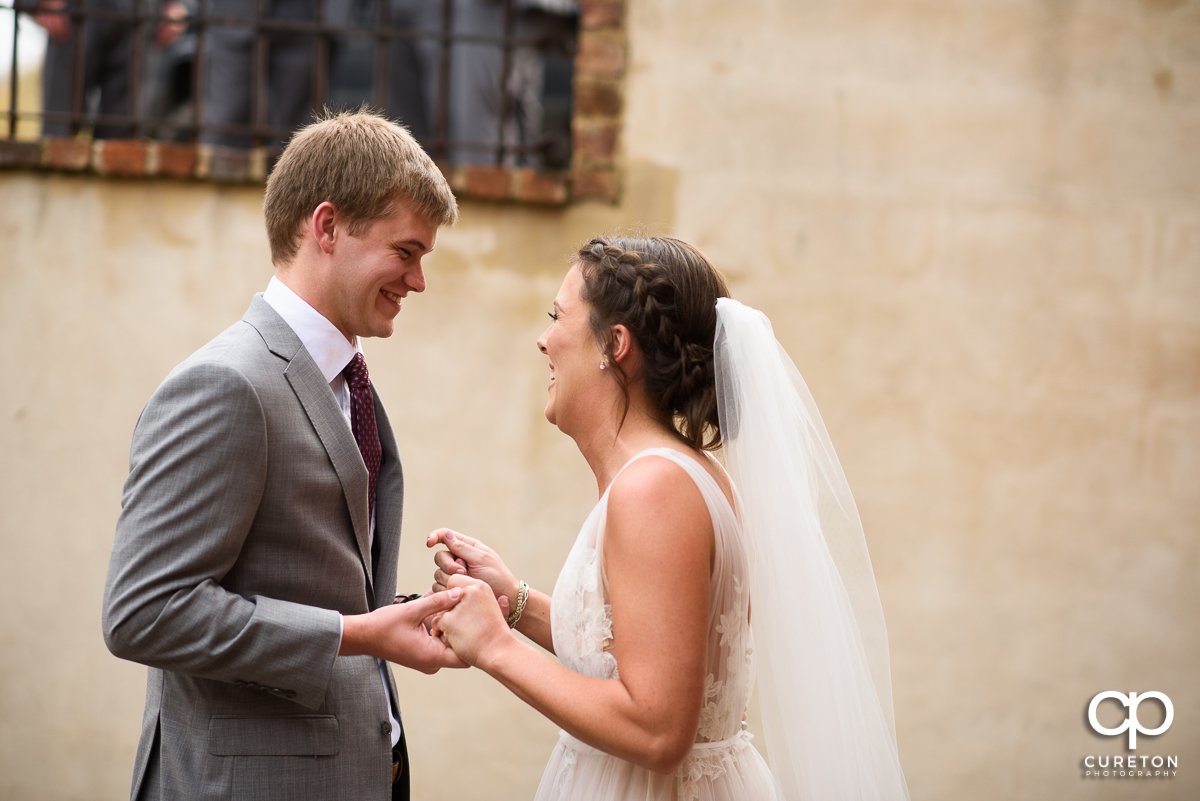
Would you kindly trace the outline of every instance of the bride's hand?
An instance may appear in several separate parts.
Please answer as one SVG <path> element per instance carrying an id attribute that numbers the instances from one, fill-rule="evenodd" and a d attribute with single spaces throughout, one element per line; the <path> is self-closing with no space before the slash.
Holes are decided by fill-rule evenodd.
<path id="1" fill-rule="evenodd" d="M 487 584 L 507 616 L 508 611 L 516 607 L 518 589 L 518 581 L 495 552 L 479 541 L 448 529 L 439 529 L 429 534 L 426 546 L 431 548 L 443 543 L 449 550 L 435 552 L 434 559 L 436 567 L 432 592 L 440 592 L 451 586 L 449 579 L 454 576 L 466 576 L 480 580 Z"/>
<path id="2" fill-rule="evenodd" d="M 459 659 L 472 666 L 479 666 L 480 660 L 492 653 L 512 636 L 503 615 L 501 607 L 496 601 L 489 585 L 483 581 L 460 575 L 448 577 L 447 589 L 462 588 L 463 598 L 451 609 L 430 618 L 431 634 L 450 646 Z"/>

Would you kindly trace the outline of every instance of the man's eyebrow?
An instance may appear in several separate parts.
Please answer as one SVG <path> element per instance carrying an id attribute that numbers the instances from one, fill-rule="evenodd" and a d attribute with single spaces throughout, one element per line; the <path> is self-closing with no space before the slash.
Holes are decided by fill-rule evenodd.
<path id="1" fill-rule="evenodd" d="M 406 246 L 410 246 L 427 253 L 432 251 L 432 248 L 426 247 L 424 243 L 418 240 L 412 239 L 406 240 L 394 241 L 389 244 L 389 247 L 395 250 L 399 250 Z"/>

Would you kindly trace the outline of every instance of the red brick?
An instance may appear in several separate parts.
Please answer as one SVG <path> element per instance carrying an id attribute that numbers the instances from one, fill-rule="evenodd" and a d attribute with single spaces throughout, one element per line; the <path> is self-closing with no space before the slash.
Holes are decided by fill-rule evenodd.
<path id="1" fill-rule="evenodd" d="M 32 167 L 37 166 L 39 159 L 39 148 L 37 142 L 5 140 L 0 140 L 0 167 Z"/>
<path id="2" fill-rule="evenodd" d="M 64 170 L 83 170 L 87 168 L 91 158 L 91 143 L 77 138 L 65 138 L 47 137 L 42 140 L 42 151 L 41 162 L 44 166 Z"/>
<path id="3" fill-rule="evenodd" d="M 574 158 L 579 162 L 587 164 L 608 164 L 612 162 L 615 153 L 619 126 L 616 122 L 605 122 L 595 125 L 581 125 L 574 131 Z"/>
<path id="4" fill-rule="evenodd" d="M 146 174 L 147 146 L 145 142 L 138 140 L 107 140 L 103 142 L 101 157 L 102 173 L 112 175 L 141 176 Z"/>
<path id="5" fill-rule="evenodd" d="M 584 31 L 580 34 L 579 49 L 576 59 L 576 78 L 586 80 L 593 77 L 619 77 L 624 73 L 625 59 L 625 46 L 622 38 L 595 32 Z"/>
<path id="6" fill-rule="evenodd" d="M 598 2 L 593 0 L 580 3 L 581 9 L 580 27 L 586 30 L 601 28 L 621 28 L 624 23 L 624 4 L 620 2 Z"/>
<path id="7" fill-rule="evenodd" d="M 216 182 L 231 183 L 241 183 L 248 181 L 250 155 L 249 151 L 240 149 L 222 146 L 213 146 L 208 175 L 209 179 Z"/>
<path id="8" fill-rule="evenodd" d="M 620 86 L 614 82 L 577 83 L 575 88 L 574 105 L 576 113 L 584 115 L 615 115 L 620 113 L 622 106 L 622 98 Z"/>
<path id="9" fill-rule="evenodd" d="M 436 162 L 438 168 L 446 178 L 451 189 L 456 195 L 465 194 L 467 191 L 467 179 L 464 169 L 460 167 L 455 167 L 443 162 Z"/>
<path id="10" fill-rule="evenodd" d="M 611 169 L 605 170 L 577 170 L 572 173 L 572 199 L 596 199 L 614 202 L 619 198 L 619 183 L 616 171 Z"/>
<path id="11" fill-rule="evenodd" d="M 498 167 L 473 166 L 463 168 L 465 182 L 464 191 L 469 196 L 483 199 L 500 200 L 509 198 L 510 194 L 511 176 L 508 170 Z"/>
<path id="12" fill-rule="evenodd" d="M 532 203 L 561 205 L 567 201 L 567 187 L 563 176 L 556 174 L 540 173 L 531 169 L 513 170 L 517 185 L 515 200 Z"/>
<path id="13" fill-rule="evenodd" d="M 190 144 L 168 143 L 158 143 L 158 174 L 178 178 L 191 178 L 195 171 L 197 160 L 196 146 Z"/>

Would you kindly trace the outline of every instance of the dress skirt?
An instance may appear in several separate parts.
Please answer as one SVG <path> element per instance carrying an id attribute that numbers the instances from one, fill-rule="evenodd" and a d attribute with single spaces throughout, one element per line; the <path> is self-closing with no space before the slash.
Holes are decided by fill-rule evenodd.
<path id="1" fill-rule="evenodd" d="M 698 743 L 673 774 L 663 775 L 597 750 L 563 731 L 551 755 L 535 798 L 536 801 L 773 801 L 779 797 L 773 778 L 765 761 L 751 742 L 751 735 L 744 731 L 732 738 L 712 743 Z"/>

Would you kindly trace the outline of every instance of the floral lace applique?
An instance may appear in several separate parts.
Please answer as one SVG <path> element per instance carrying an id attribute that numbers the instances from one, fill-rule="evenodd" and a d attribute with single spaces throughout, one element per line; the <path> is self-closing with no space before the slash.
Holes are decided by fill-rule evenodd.
<path id="1" fill-rule="evenodd" d="M 558 796 L 564 798 L 569 795 L 573 782 L 578 755 L 575 750 L 568 746 L 563 749 L 561 764 L 558 776 Z"/>
<path id="2" fill-rule="evenodd" d="M 715 628 L 717 632 L 721 634 L 720 645 L 724 647 L 732 647 L 730 640 L 740 635 L 746 622 L 745 595 L 742 588 L 740 577 L 734 575 L 732 579 L 734 599 L 734 604 L 729 613 L 720 615 L 720 622 Z"/>
<path id="3" fill-rule="evenodd" d="M 558 655 L 575 669 L 588 675 L 605 678 L 618 677 L 617 659 L 608 651 L 612 644 L 612 606 L 605 602 L 599 588 L 599 579 L 595 548 L 587 548 L 582 553 L 575 586 L 555 599 L 555 617 L 568 632 L 567 647 Z"/>
<path id="4" fill-rule="evenodd" d="M 734 755 L 749 744 L 752 735 L 743 730 L 736 735 L 728 744 L 718 748 L 696 749 L 688 756 L 676 771 L 680 801 L 696 801 L 700 796 L 700 784 L 704 781 L 712 782 L 724 776 L 729 772 L 737 770 Z"/>
<path id="5" fill-rule="evenodd" d="M 720 730 L 724 715 L 724 704 L 720 703 L 724 697 L 723 691 L 724 681 L 716 680 L 713 674 L 708 674 L 705 681 L 698 732 L 697 737 L 703 741 L 710 741 L 720 736 Z"/>

